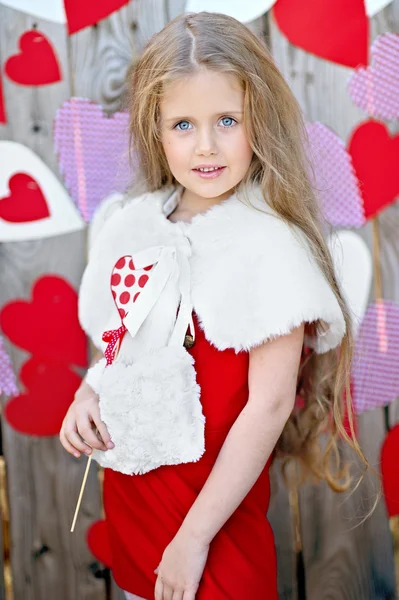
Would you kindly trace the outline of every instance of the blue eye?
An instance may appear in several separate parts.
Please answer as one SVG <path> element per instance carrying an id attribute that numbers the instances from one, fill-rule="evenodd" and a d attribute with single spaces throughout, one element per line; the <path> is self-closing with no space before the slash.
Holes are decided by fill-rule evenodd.
<path id="1" fill-rule="evenodd" d="M 229 117 L 223 117 L 220 122 L 223 123 L 223 127 L 231 128 L 236 122 L 233 118 Z"/>
<path id="2" fill-rule="evenodd" d="M 177 123 L 174 128 L 176 128 L 180 130 L 181 131 L 185 131 L 189 130 L 189 127 L 187 127 L 191 124 L 187 121 L 182 121 L 178 123 Z"/>

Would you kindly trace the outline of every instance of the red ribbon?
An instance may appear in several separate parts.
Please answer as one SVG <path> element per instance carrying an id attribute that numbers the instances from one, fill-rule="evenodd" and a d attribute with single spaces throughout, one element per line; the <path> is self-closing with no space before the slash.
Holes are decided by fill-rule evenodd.
<path id="1" fill-rule="evenodd" d="M 102 340 L 108 343 L 104 353 L 106 360 L 106 365 L 111 365 L 116 356 L 116 346 L 120 344 L 127 330 L 126 326 L 123 323 L 118 329 L 105 331 L 102 336 Z"/>

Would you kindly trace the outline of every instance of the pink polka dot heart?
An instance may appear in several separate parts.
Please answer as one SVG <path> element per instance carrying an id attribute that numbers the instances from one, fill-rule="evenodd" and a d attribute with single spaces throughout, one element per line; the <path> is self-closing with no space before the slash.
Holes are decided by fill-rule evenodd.
<path id="1" fill-rule="evenodd" d="M 118 259 L 113 269 L 111 277 L 111 288 L 113 297 L 122 319 L 126 317 L 132 305 L 137 299 L 148 281 L 152 270 L 155 265 L 149 265 L 140 269 L 136 269 L 133 260 L 132 256 L 127 255 Z"/>

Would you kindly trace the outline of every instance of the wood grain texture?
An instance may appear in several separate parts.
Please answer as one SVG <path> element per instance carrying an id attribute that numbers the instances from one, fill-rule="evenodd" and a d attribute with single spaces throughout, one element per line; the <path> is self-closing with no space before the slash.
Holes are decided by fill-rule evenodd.
<path id="1" fill-rule="evenodd" d="M 373 515 L 360 526 L 356 527 L 371 508 L 379 487 L 376 479 L 370 472 L 352 496 L 335 494 L 325 485 L 307 485 L 302 488 L 300 496 L 303 548 L 305 567 L 307 600 L 379 600 L 396 598 L 392 543 L 384 501 L 380 501 Z M 368 117 L 354 106 L 347 92 L 347 80 L 352 70 L 327 62 L 291 45 L 278 30 L 274 21 L 270 19 L 272 47 L 277 63 L 295 94 L 308 120 L 313 121 L 319 120 L 334 130 L 346 141 L 354 127 Z M 384 293 L 386 298 L 399 300 L 399 284 L 398 205 L 390 207 L 380 218 L 381 234 L 381 257 Z M 386 434 L 383 409 L 362 415 L 359 419 L 359 441 L 371 465 L 378 469 L 380 460 L 380 449 Z M 399 4 L 398 0 L 375 16 L 371 23 L 372 38 L 386 31 L 398 31 L 398 10 Z M 353 464 L 354 479 L 361 473 L 354 456 L 350 454 L 348 449 L 343 447 L 342 452 Z M 371 249 L 371 228 L 368 224 L 359 232 Z M 397 421 L 397 403 L 393 403 L 390 409 L 392 423 Z"/>

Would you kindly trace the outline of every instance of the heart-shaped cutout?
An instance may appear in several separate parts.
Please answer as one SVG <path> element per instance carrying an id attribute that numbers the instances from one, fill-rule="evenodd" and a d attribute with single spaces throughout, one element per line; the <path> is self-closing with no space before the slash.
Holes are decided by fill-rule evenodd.
<path id="1" fill-rule="evenodd" d="M 344 0 L 308 0 L 304 1 L 292 0 L 278 0 L 273 8 L 274 15 L 279 27 L 291 43 L 317 56 L 345 66 L 354 67 L 368 64 L 368 52 L 369 24 L 365 9 L 364 0 L 352 0 L 348 2 Z"/>
<path id="2" fill-rule="evenodd" d="M 105 18 L 122 7 L 130 1 L 128 0 L 101 0 L 101 2 L 87 2 L 83 3 L 79 0 L 64 0 L 65 10 L 67 18 L 68 28 L 69 34 L 72 34 L 84 28 L 92 25 Z"/>
<path id="3" fill-rule="evenodd" d="M 352 373 L 353 403 L 357 414 L 380 407 L 388 405 L 399 396 L 399 304 L 391 301 L 381 301 L 370 305 L 360 326 L 355 346 Z"/>
<path id="4" fill-rule="evenodd" d="M 85 227 L 77 209 L 56 177 L 46 164 L 28 148 L 19 143 L 7 141 L 0 141 L 0 242 L 36 239 L 68 233 L 80 230 Z"/>
<path id="5" fill-rule="evenodd" d="M 89 527 L 86 534 L 87 545 L 92 553 L 101 563 L 110 568 L 112 567 L 112 556 L 107 525 L 106 520 L 98 520 Z"/>
<path id="6" fill-rule="evenodd" d="M 335 227 L 354 227 L 359 228 L 364 225 L 365 220 L 362 197 L 350 155 L 345 148 L 343 141 L 332 131 L 320 122 L 307 123 L 309 142 L 308 154 L 313 166 L 315 179 L 314 185 L 317 190 L 321 207 L 326 219 Z"/>
<path id="7" fill-rule="evenodd" d="M 361 189 L 362 193 L 364 210 L 366 219 L 371 219 L 388 206 L 396 201 L 399 191 L 398 165 L 399 161 L 399 135 L 391 136 L 389 131 L 383 123 L 371 120 L 361 123 L 352 134 L 348 148 Z"/>
<path id="8" fill-rule="evenodd" d="M 351 76 L 348 83 L 348 91 L 354 103 L 362 110 L 371 116 L 383 119 L 392 120 L 399 119 L 399 35 L 389 32 L 377 37 L 371 48 L 371 66 L 358 68 Z"/>
<path id="9" fill-rule="evenodd" d="M 126 317 L 130 309 L 137 299 L 149 280 L 154 265 L 149 265 L 143 268 L 137 269 L 134 264 L 133 257 L 128 254 L 118 259 L 113 269 L 111 277 L 111 289 L 114 300 L 122 319 Z"/>
<path id="10" fill-rule="evenodd" d="M 388 433 L 383 443 L 381 451 L 381 470 L 384 495 L 389 516 L 391 517 L 399 515 L 399 464 L 398 460 L 399 452 L 399 425 L 395 425 Z"/>
<path id="11" fill-rule="evenodd" d="M 60 171 L 64 178 L 66 186 L 79 209 L 85 221 L 89 223 L 99 202 L 113 191 L 124 191 L 132 178 L 128 157 L 128 112 L 115 112 L 112 117 L 107 117 L 100 106 L 86 99 L 78 98 L 70 98 L 56 113 L 54 129 L 54 145 L 59 161 Z"/>
<path id="12" fill-rule="evenodd" d="M 36 30 L 31 30 L 26 32 L 21 36 L 19 41 L 20 53 L 9 58 L 5 64 L 5 71 L 8 77 L 13 81 L 20 84 L 36 86 L 49 84 L 61 81 L 61 73 L 59 64 L 55 53 L 52 46 L 44 34 Z"/>
<path id="13" fill-rule="evenodd" d="M 20 378 L 27 391 L 9 400 L 5 408 L 5 416 L 11 427 L 23 434 L 38 436 L 53 436 L 58 435 L 65 415 L 81 382 L 81 378 L 66 365 L 58 364 L 33 357 L 21 367 Z"/>
<path id="14" fill-rule="evenodd" d="M 17 223 L 36 221 L 50 217 L 50 213 L 45 198 L 39 185 L 30 175 L 23 173 L 16 173 L 9 181 L 10 194 L 6 197 L 0 198 L 0 218 L 8 222 Z"/>
<path id="15" fill-rule="evenodd" d="M 87 344 L 86 337 L 78 322 L 78 299 L 76 291 L 61 277 L 48 275 L 42 277 L 35 282 L 32 291 L 32 301 L 22 300 L 14 300 L 4 305 L 0 315 L 0 325 L 5 335 L 17 346 L 44 360 L 50 360 L 60 363 L 74 364 L 83 367 L 87 366 Z"/>

